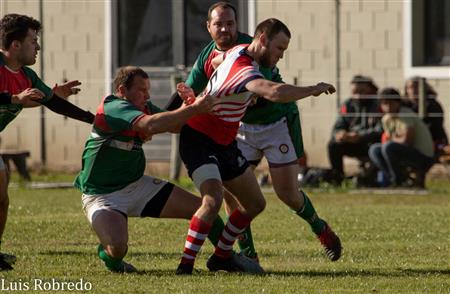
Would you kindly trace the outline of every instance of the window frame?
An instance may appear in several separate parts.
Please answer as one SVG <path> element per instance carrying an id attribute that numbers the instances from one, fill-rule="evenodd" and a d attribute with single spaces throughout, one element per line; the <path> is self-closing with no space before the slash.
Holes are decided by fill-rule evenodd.
<path id="1" fill-rule="evenodd" d="M 404 49 L 403 60 L 404 74 L 405 78 L 417 75 L 432 79 L 450 79 L 450 66 L 414 66 L 413 63 L 413 19 L 413 0 L 405 0 L 403 3 L 403 23 L 404 27 L 403 36 L 403 43 Z"/>

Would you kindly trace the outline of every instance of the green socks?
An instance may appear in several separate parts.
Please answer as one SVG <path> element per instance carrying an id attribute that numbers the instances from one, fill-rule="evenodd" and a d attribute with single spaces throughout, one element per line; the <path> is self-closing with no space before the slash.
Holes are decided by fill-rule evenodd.
<path id="1" fill-rule="evenodd" d="M 300 191 L 301 195 L 303 195 L 304 199 L 304 203 L 303 207 L 299 209 L 296 213 L 298 215 L 309 223 L 311 227 L 313 232 L 317 235 L 321 232 L 322 232 L 325 226 L 325 221 L 318 217 L 318 216 L 310 200 L 307 196 L 303 191 Z"/>
<path id="2" fill-rule="evenodd" d="M 123 270 L 123 263 L 122 259 L 116 259 L 108 255 L 101 244 L 99 244 L 98 247 L 98 255 L 100 259 L 104 261 L 105 264 L 108 269 L 114 272 L 122 272 Z"/>
<path id="3" fill-rule="evenodd" d="M 216 247 L 218 243 L 220 237 L 224 228 L 224 223 L 220 216 L 218 215 L 216 219 L 215 219 L 213 223 L 210 231 L 208 235 L 208 238 L 212 244 Z"/>
<path id="4" fill-rule="evenodd" d="M 251 229 L 250 225 L 245 228 L 245 230 L 239 235 L 238 240 L 238 244 L 242 253 L 246 256 L 250 258 L 257 258 L 257 254 L 254 245 Z"/>

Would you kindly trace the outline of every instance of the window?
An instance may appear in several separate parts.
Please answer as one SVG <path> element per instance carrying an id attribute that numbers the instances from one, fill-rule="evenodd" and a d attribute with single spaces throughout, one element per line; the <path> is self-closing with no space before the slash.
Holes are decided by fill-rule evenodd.
<path id="1" fill-rule="evenodd" d="M 152 66 L 171 66 L 173 57 L 172 48 L 172 1 L 148 0 L 135 0 L 133 1 L 118 1 L 118 31 L 119 35 L 118 42 L 118 55 L 120 65 Z"/>
<path id="2" fill-rule="evenodd" d="M 218 1 L 215 0 L 174 0 L 170 1 L 152 0 L 135 0 L 131 1 L 116 1 L 114 25 L 118 35 L 117 40 L 117 65 L 134 65 L 144 67 L 173 67 L 183 59 L 187 66 L 192 66 L 201 49 L 211 40 L 206 28 L 207 13 L 209 6 Z M 228 1 L 244 14 L 244 2 L 238 0 Z"/>
<path id="3" fill-rule="evenodd" d="M 121 66 L 132 65 L 141 67 L 149 74 L 152 86 L 151 95 L 152 103 L 163 108 L 173 91 L 173 77 L 181 72 L 177 65 L 183 64 L 189 67 L 193 65 L 199 53 L 211 40 L 206 27 L 207 14 L 208 8 L 218 0 L 135 0 L 131 1 L 119 0 L 109 0 L 110 5 L 106 5 L 106 41 L 110 46 L 106 53 L 110 62 L 106 64 L 107 68 L 106 88 L 111 92 L 111 81 L 116 69 Z M 168 160 L 170 156 L 171 144 L 171 139 L 169 134 L 154 137 L 152 141 L 144 145 L 144 151 L 148 160 Z M 232 0 L 231 3 L 238 9 L 239 23 L 239 29 L 246 32 L 248 7 L 253 0 Z"/>
<path id="4" fill-rule="evenodd" d="M 431 78 L 450 78 L 450 1 L 442 0 L 435 0 L 431 1 L 421 0 L 409 0 L 404 2 L 404 48 L 405 52 L 404 57 L 405 70 L 406 76 L 416 75 L 420 75 Z"/>

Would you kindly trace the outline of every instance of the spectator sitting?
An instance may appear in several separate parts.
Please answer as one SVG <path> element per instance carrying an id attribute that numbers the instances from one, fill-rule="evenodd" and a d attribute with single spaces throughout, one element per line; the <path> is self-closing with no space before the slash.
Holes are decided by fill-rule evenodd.
<path id="1" fill-rule="evenodd" d="M 425 174 L 433 164 L 434 160 L 433 157 L 434 153 L 431 133 L 423 121 L 410 109 L 402 105 L 401 97 L 398 91 L 392 88 L 384 88 L 380 94 L 380 106 L 384 114 L 382 118 L 382 124 L 384 131 L 385 142 L 372 145 L 369 150 L 369 155 L 374 164 L 388 177 L 391 186 L 405 186 L 408 175 L 408 168 L 413 168 L 416 173 L 416 180 L 415 185 L 422 188 L 424 187 Z"/>
<path id="2" fill-rule="evenodd" d="M 442 105 L 437 100 L 437 95 L 433 88 L 428 83 L 424 78 L 425 102 L 425 113 L 423 120 L 430 130 L 434 145 L 435 154 L 438 156 L 443 152 L 443 147 L 448 144 L 448 139 L 444 127 L 444 117 Z M 415 76 L 407 80 L 405 86 L 405 93 L 404 105 L 410 107 L 414 112 L 418 113 L 419 107 L 419 82 L 422 77 Z"/>
<path id="3" fill-rule="evenodd" d="M 345 101 L 341 106 L 340 112 L 334 126 L 331 140 L 328 144 L 328 155 L 332 170 L 332 180 L 335 183 L 339 185 L 344 178 L 343 161 L 343 155 L 360 158 L 368 158 L 368 150 L 371 144 L 379 142 L 382 132 L 382 128 L 380 122 L 381 115 L 376 97 L 379 88 L 374 83 L 371 78 L 360 75 L 355 75 L 351 81 L 351 85 L 352 97 Z M 375 181 L 375 173 L 373 177 Z"/>

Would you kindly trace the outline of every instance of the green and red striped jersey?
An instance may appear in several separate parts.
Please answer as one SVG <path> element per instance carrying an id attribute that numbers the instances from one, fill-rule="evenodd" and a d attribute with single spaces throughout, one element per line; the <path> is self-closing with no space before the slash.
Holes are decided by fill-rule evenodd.
<path id="1" fill-rule="evenodd" d="M 92 195 L 110 193 L 121 189 L 143 176 L 146 162 L 144 153 L 142 147 L 143 141 L 139 133 L 132 130 L 134 123 L 145 116 L 164 111 L 155 106 L 149 101 L 147 101 L 147 109 L 143 112 L 129 102 L 114 95 L 111 95 L 104 98 L 97 110 L 94 123 L 91 134 L 87 140 L 82 157 L 82 169 L 75 180 L 74 185 L 84 193 Z"/>
<path id="2" fill-rule="evenodd" d="M 7 67 L 5 63 L 3 54 L 0 51 L 0 93 L 6 92 L 11 95 L 15 95 L 20 93 L 28 88 L 36 88 L 43 92 L 45 96 L 41 101 L 46 101 L 52 98 L 52 90 L 42 82 L 34 71 L 27 67 L 21 67 L 18 71 L 14 71 Z M 0 104 L 0 132 L 4 130 L 9 123 L 16 118 L 23 108 L 22 104 Z"/>

